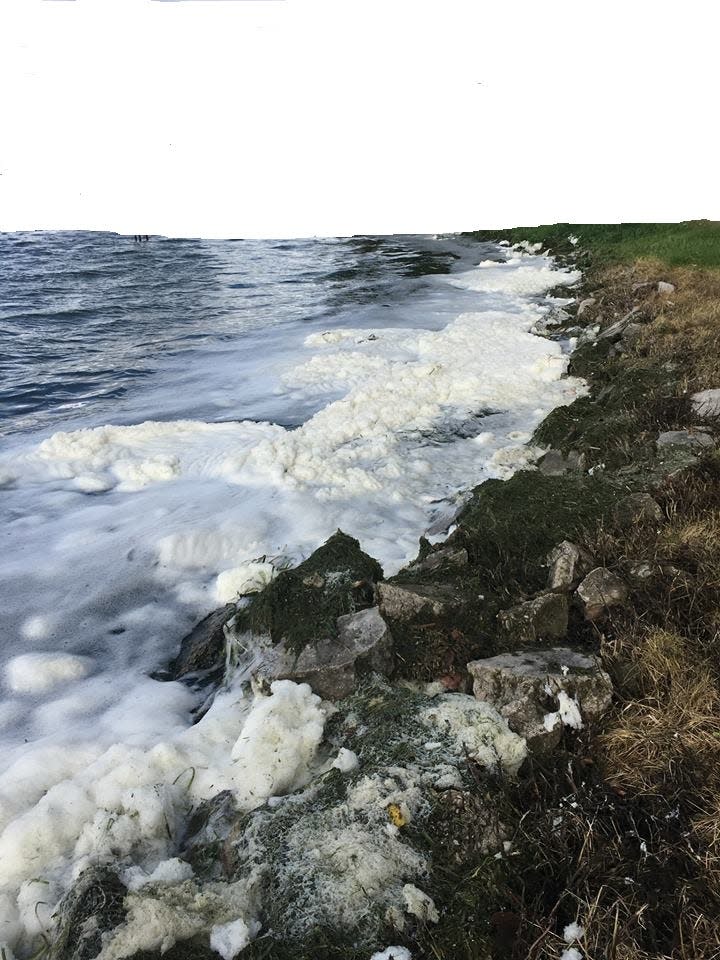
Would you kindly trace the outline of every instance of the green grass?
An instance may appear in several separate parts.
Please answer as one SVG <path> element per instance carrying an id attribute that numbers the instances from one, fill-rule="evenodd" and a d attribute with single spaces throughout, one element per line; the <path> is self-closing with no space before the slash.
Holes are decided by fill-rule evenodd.
<path id="1" fill-rule="evenodd" d="M 692 265 L 709 268 L 720 268 L 720 222 L 701 220 L 670 224 L 655 223 L 601 224 L 560 224 L 513 228 L 505 230 L 478 230 L 469 235 L 479 240 L 507 240 L 512 243 L 521 241 L 540 242 L 560 255 L 578 249 L 587 250 L 596 261 L 608 263 L 627 263 L 639 258 L 658 259 L 672 265 L 682 266 Z M 576 248 L 567 240 L 570 235 L 578 236 L 580 242 Z"/>

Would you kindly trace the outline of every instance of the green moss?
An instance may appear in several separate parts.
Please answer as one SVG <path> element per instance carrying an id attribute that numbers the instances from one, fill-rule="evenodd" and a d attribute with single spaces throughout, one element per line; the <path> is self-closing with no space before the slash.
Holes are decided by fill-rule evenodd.
<path id="1" fill-rule="evenodd" d="M 275 643 L 284 640 L 290 649 L 298 651 L 312 640 L 337 637 L 336 621 L 338 617 L 352 612 L 367 604 L 368 587 L 364 585 L 356 588 L 354 584 L 363 581 L 368 584 L 383 579 L 382 567 L 361 550 L 357 540 L 338 531 L 305 561 L 292 569 L 281 572 L 273 582 L 251 601 L 238 617 L 237 626 L 239 630 L 249 629 L 258 634 L 269 634 Z"/>
<path id="2" fill-rule="evenodd" d="M 559 477 L 547 477 L 535 471 L 520 471 L 506 481 L 490 480 L 475 489 L 472 498 L 459 518 L 459 528 L 452 538 L 465 545 L 474 566 L 481 571 L 486 582 L 500 594 L 512 593 L 512 586 L 517 585 L 527 596 L 544 586 L 546 571 L 543 565 L 548 552 L 563 539 L 573 540 L 584 530 L 609 513 L 618 495 L 618 485 L 601 476 L 574 473 Z"/>

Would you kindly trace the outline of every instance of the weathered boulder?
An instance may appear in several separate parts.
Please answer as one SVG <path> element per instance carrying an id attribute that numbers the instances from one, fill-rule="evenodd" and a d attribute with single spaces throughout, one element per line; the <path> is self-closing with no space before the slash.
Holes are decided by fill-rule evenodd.
<path id="1" fill-rule="evenodd" d="M 658 447 L 670 447 L 674 446 L 689 447 L 710 447 L 714 446 L 714 441 L 712 437 L 706 433 L 699 430 L 691 433 L 687 430 L 675 430 L 661 433 L 657 438 L 656 443 Z"/>
<path id="2" fill-rule="evenodd" d="M 658 293 L 666 295 L 674 293 L 676 288 L 672 283 L 665 281 L 659 281 L 657 284 L 657 289 Z"/>
<path id="3" fill-rule="evenodd" d="M 577 727 L 602 715 L 611 705 L 612 683 L 596 658 L 561 646 L 545 650 L 527 650 L 504 654 L 489 659 L 470 662 L 466 667 L 473 678 L 473 691 L 476 698 L 489 703 L 506 719 L 511 730 L 526 738 L 529 751 L 543 753 L 554 748 L 559 742 L 564 726 Z"/>
<path id="4" fill-rule="evenodd" d="M 103 935 L 124 921 L 126 914 L 124 900 L 127 889 L 114 870 L 104 865 L 90 867 L 84 871 L 61 901 L 57 909 L 57 921 L 56 936 L 48 954 L 49 960 L 94 960 L 103 948 Z"/>
<path id="5" fill-rule="evenodd" d="M 259 668 L 256 674 L 267 680 L 290 679 L 300 683 L 308 683 L 316 694 L 327 700 L 340 700 L 352 693 L 362 677 L 372 673 L 390 675 L 393 669 L 393 640 L 389 629 L 376 606 L 337 619 L 337 638 L 323 639 L 306 645 L 298 654 L 281 644 L 270 649 L 264 663 Z"/>
<path id="6" fill-rule="evenodd" d="M 628 587 L 619 577 L 604 567 L 597 567 L 588 574 L 579 585 L 577 593 L 584 605 L 586 619 L 592 620 L 598 619 L 606 613 L 608 609 L 614 606 L 623 604 L 628 599 Z"/>
<path id="7" fill-rule="evenodd" d="M 654 520 L 660 522 L 663 518 L 663 513 L 658 503 L 648 493 L 636 492 L 621 498 L 614 507 L 614 519 L 621 525 L 626 526 L 641 520 Z"/>
<path id="8" fill-rule="evenodd" d="M 565 638 L 568 626 L 568 600 L 566 594 L 554 592 L 547 592 L 499 613 L 498 618 L 503 632 L 515 647 L 544 640 L 555 640 Z"/>
<path id="9" fill-rule="evenodd" d="M 585 467 L 585 455 L 577 451 L 571 451 L 565 456 L 561 451 L 550 449 L 538 462 L 538 470 L 542 473 L 548 476 L 561 476 L 570 471 L 582 471 Z"/>
<path id="10" fill-rule="evenodd" d="M 549 554 L 546 561 L 549 568 L 548 585 L 549 590 L 556 592 L 569 591 L 578 583 L 582 576 L 588 572 L 592 565 L 592 557 L 584 550 L 572 542 L 565 540 L 556 546 Z"/>
<path id="11" fill-rule="evenodd" d="M 176 680 L 187 676 L 220 669 L 224 663 L 225 653 L 225 638 L 224 627 L 236 612 L 235 604 L 229 604 L 211 613 L 196 625 L 190 633 L 182 640 L 179 653 L 169 666 L 170 679 Z"/>
<path id="12" fill-rule="evenodd" d="M 425 584 L 397 584 L 384 582 L 377 585 L 377 591 L 380 610 L 385 617 L 391 621 L 407 622 L 420 615 L 434 617 L 441 617 L 457 607 L 458 601 L 451 589 L 443 585 Z"/>
<path id="13" fill-rule="evenodd" d="M 699 418 L 714 418 L 720 416 L 720 389 L 710 389 L 697 392 L 691 395 L 691 400 L 693 411 Z"/>

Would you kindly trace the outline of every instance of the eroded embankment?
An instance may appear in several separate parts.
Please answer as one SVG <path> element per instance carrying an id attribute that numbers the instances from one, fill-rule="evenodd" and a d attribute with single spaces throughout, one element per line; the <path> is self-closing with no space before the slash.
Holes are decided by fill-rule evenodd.
<path id="1" fill-rule="evenodd" d="M 717 673 L 720 505 L 714 397 L 692 395 L 719 386 L 717 308 L 720 284 L 715 275 L 642 263 L 587 275 L 579 300 L 548 325 L 548 335 L 579 338 L 569 372 L 589 379 L 590 395 L 552 413 L 537 430 L 536 441 L 550 450 L 534 469 L 476 487 L 444 544 L 422 543 L 418 559 L 389 581 L 353 539 L 338 534 L 299 568 L 286 572 L 238 614 L 231 608 L 199 630 L 173 668 L 191 682 L 213 681 L 223 669 L 251 680 L 258 693 L 245 727 L 248 742 L 232 749 L 242 770 L 261 755 L 279 757 L 260 771 L 273 782 L 257 785 L 259 801 L 239 804 L 230 782 L 210 800 L 167 825 L 175 853 L 150 877 L 116 877 L 111 864 L 83 875 L 62 908 L 58 937 L 48 950 L 55 958 L 165 957 L 364 958 L 391 943 L 419 958 L 691 958 L 718 955 L 717 805 L 720 750 L 720 685 Z M 308 768 L 287 770 L 289 737 Z M 293 681 L 305 682 L 336 702 L 330 708 Z"/>

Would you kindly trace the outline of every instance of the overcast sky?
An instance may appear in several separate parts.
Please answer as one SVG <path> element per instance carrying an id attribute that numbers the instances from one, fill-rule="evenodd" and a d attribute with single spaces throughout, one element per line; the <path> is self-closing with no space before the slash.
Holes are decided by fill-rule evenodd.
<path id="1" fill-rule="evenodd" d="M 714 3 L 569 0 L 198 0 L 0 0 L 0 229 L 81 228 L 193 236 L 298 236 L 388 232 L 431 232 L 554 221 L 674 220 L 720 216 L 717 164 L 717 48 L 720 17 Z"/>

